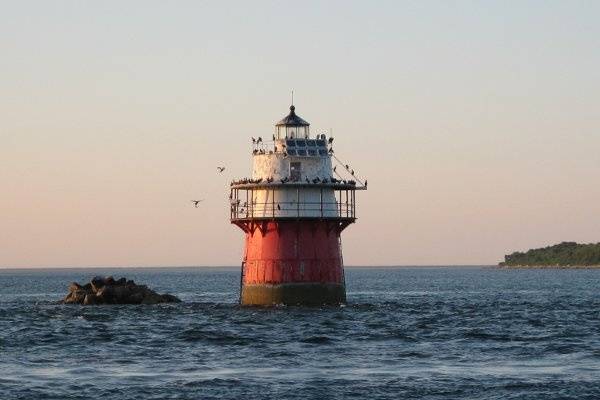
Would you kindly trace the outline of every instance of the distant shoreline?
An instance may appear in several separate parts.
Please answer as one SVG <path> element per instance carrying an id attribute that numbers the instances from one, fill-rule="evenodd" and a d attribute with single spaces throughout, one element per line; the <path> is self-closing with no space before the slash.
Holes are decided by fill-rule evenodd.
<path id="1" fill-rule="evenodd" d="M 552 266 L 548 265 L 539 265 L 533 266 L 527 265 L 509 266 L 503 265 L 499 265 L 495 268 L 500 269 L 600 269 L 600 265 L 584 265 L 564 266 L 556 265 Z"/>

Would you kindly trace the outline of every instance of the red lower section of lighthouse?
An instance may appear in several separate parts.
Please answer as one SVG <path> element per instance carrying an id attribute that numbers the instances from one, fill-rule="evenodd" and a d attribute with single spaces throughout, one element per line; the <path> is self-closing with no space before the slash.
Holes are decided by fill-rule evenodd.
<path id="1" fill-rule="evenodd" d="M 343 267 L 340 244 L 340 233 L 343 228 L 338 221 L 314 220 L 295 220 L 293 221 L 276 221 L 254 222 L 249 225 L 239 226 L 246 231 L 246 246 L 242 273 L 241 304 L 246 305 L 298 304 L 338 304 L 346 301 Z"/>

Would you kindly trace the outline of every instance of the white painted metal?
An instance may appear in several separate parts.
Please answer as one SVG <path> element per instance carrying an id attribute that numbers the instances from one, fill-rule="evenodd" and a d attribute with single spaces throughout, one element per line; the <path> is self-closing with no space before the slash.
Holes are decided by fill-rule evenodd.
<path id="1" fill-rule="evenodd" d="M 339 210 L 333 188 L 329 187 L 321 187 L 318 183 L 311 187 L 296 187 L 291 183 L 286 187 L 253 189 L 252 204 L 254 217 L 336 217 Z M 261 179 L 265 181 L 271 177 L 277 184 L 282 179 L 290 179 L 290 163 L 300 163 L 300 177 L 299 182 L 306 182 L 306 178 L 311 182 L 316 178 L 329 180 L 333 175 L 332 171 L 331 156 L 298 157 L 286 156 L 281 152 L 276 152 L 272 154 L 257 154 L 253 156 L 253 168 L 252 179 L 256 180 Z M 278 205 L 274 209 L 273 204 Z"/>

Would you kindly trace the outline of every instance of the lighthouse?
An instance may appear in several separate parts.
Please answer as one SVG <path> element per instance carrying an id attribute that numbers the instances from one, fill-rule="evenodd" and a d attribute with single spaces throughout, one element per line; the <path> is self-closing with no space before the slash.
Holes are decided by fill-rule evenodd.
<path id="1" fill-rule="evenodd" d="M 299 305 L 339 304 L 346 302 L 346 294 L 341 239 L 341 232 L 356 220 L 356 190 L 366 190 L 366 183 L 356 178 L 354 170 L 340 161 L 333 151 L 333 138 L 323 134 L 311 136 L 309 123 L 296 114 L 292 104 L 288 115 L 276 124 L 274 133 L 266 141 L 260 135 L 252 139 L 252 177 L 232 181 L 230 189 L 230 220 L 245 233 L 245 245 L 241 267 L 240 300 L 241 305 L 272 305 L 276 304 Z"/>

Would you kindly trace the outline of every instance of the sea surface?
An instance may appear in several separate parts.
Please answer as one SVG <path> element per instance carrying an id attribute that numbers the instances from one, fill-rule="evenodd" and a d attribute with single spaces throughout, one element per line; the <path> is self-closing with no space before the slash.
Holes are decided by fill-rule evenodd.
<path id="1" fill-rule="evenodd" d="M 238 307 L 239 272 L 238 268 L 197 268 L 0 270 L 0 399 L 353 399 L 600 399 L 600 270 L 504 270 L 481 267 L 413 268 L 347 268 L 348 305 L 337 307 L 307 308 L 300 307 L 244 308 Z M 66 294 L 69 281 L 87 282 L 94 275 L 124 276 L 158 290 L 178 295 L 184 303 L 147 306 L 94 306 L 60 305 L 55 302 Z"/>

